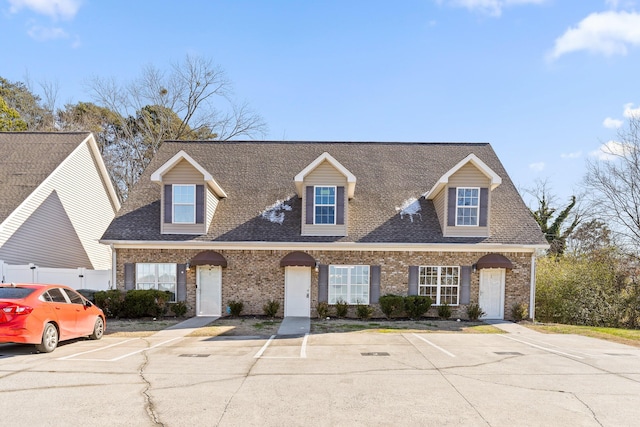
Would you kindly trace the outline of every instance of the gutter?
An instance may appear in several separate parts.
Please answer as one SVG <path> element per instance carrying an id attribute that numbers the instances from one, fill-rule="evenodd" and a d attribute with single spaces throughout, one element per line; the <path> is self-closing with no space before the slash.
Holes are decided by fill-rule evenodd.
<path id="1" fill-rule="evenodd" d="M 365 243 L 343 242 L 235 242 L 189 241 L 165 241 L 115 240 L 99 240 L 103 244 L 107 244 L 114 248 L 147 249 L 168 249 L 233 250 L 311 250 L 344 251 L 352 250 L 359 251 L 403 251 L 426 252 L 485 252 L 489 251 L 504 252 L 532 252 L 534 257 L 536 251 L 540 249 L 547 249 L 548 245 L 487 244 L 479 243 L 454 244 L 446 243 Z"/>

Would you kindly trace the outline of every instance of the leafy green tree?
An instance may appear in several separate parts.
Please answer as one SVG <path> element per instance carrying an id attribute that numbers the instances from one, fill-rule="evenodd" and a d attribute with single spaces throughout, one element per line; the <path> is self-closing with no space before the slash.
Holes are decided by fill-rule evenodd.
<path id="1" fill-rule="evenodd" d="M 14 109 L 9 107 L 2 97 L 0 95 L 0 131 L 25 131 L 27 128 L 27 123 L 21 119 L 19 113 Z"/>
<path id="2" fill-rule="evenodd" d="M 0 95 L 5 101 L 9 108 L 16 110 L 22 120 L 26 123 L 28 131 L 47 131 L 56 130 L 52 128 L 52 112 L 48 110 L 41 105 L 41 98 L 33 93 L 23 82 L 11 82 L 4 78 L 0 77 Z"/>

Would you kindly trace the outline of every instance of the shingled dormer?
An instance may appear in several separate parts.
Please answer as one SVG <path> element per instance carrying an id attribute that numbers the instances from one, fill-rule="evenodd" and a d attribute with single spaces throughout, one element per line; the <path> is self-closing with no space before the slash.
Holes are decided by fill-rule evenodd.
<path id="1" fill-rule="evenodd" d="M 221 198 L 227 197 L 226 193 L 209 172 L 185 152 L 181 150 L 154 172 L 151 176 L 151 181 L 161 184 L 161 234 L 205 234 L 215 212 L 218 203 Z"/>
<path id="2" fill-rule="evenodd" d="M 294 179 L 298 195 L 303 201 L 301 234 L 307 236 L 346 236 L 348 228 L 348 200 L 354 197 L 356 177 L 339 162 L 328 153 L 325 152 L 296 175 Z"/>
<path id="3" fill-rule="evenodd" d="M 490 168 L 474 154 L 469 154 L 440 178 L 429 192 L 424 195 L 426 199 L 433 200 L 444 237 L 488 237 L 490 233 L 490 219 L 491 191 L 502 183 L 502 179 Z"/>

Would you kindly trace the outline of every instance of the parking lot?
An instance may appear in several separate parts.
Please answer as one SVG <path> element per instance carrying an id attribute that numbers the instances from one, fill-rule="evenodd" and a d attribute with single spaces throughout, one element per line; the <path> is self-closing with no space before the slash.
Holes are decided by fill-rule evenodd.
<path id="1" fill-rule="evenodd" d="M 590 338 L 568 335 L 549 335 L 524 331 L 508 334 L 386 333 L 359 332 L 305 335 L 298 337 L 186 337 L 163 332 L 147 338 L 119 338 L 106 336 L 101 342 L 82 340 L 64 344 L 51 354 L 32 354 L 32 346 L 0 345 L 0 408 L 3 414 L 12 414 L 11 425 L 56 425 L 163 426 L 338 425 L 434 425 L 475 426 L 554 425 L 611 426 L 637 425 L 640 418 L 640 349 Z"/>

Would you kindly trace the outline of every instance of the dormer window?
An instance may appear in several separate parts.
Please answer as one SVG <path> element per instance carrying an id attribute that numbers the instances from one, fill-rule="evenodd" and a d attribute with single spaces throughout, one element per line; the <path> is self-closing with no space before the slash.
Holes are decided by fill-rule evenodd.
<path id="1" fill-rule="evenodd" d="M 172 205 L 173 211 L 173 222 L 183 224 L 194 224 L 196 221 L 196 185 L 181 185 L 173 184 L 173 201 Z"/>
<path id="2" fill-rule="evenodd" d="M 457 189 L 456 214 L 456 226 L 478 226 L 480 188 L 458 187 Z"/>
<path id="3" fill-rule="evenodd" d="M 328 224 L 332 225 L 336 224 L 336 186 L 314 186 L 314 224 Z"/>

